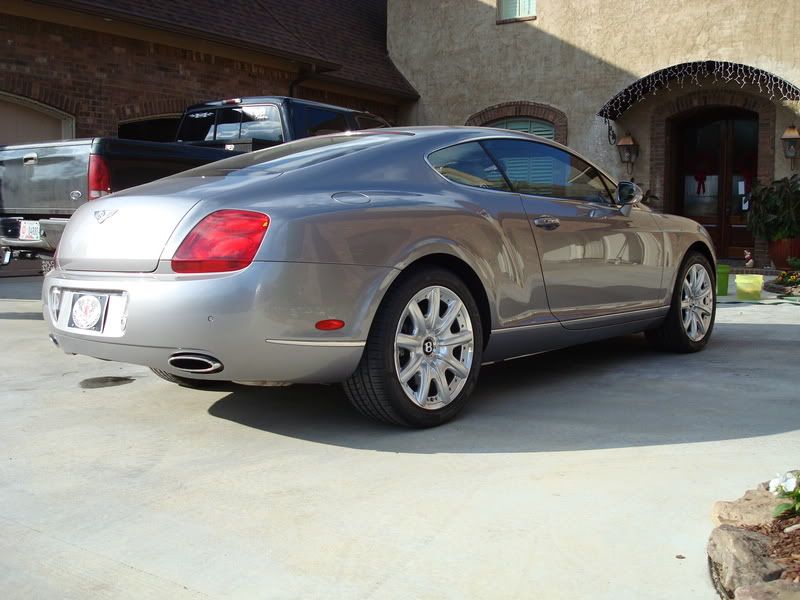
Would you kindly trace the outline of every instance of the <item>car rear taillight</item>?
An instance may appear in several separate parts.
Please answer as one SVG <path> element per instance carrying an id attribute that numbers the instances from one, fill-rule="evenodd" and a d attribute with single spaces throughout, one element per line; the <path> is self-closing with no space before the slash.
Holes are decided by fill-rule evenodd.
<path id="1" fill-rule="evenodd" d="M 266 233 L 270 221 L 268 216 L 262 213 L 239 210 L 220 210 L 206 216 L 193 228 L 180 245 L 171 262 L 172 270 L 178 273 L 199 273 L 222 272 L 240 270 L 251 264 Z"/>
<path id="2" fill-rule="evenodd" d="M 96 199 L 111 193 L 110 175 L 108 167 L 105 160 L 102 156 L 95 154 L 90 154 L 89 160 L 88 177 L 88 200 Z"/>

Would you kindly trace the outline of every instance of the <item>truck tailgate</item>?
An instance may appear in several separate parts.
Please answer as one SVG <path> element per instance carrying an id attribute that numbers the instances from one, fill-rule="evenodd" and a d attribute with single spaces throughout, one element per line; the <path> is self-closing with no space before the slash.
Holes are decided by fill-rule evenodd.
<path id="1" fill-rule="evenodd" d="M 86 200 L 88 163 L 92 145 L 92 139 L 65 141 L 0 147 L 0 214 L 15 216 L 37 215 L 68 216 Z"/>

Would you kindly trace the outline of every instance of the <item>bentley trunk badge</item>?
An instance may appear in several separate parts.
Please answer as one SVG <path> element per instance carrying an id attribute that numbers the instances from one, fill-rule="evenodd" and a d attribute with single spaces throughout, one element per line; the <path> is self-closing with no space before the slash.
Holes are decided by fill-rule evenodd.
<path id="1" fill-rule="evenodd" d="M 100 225 L 110 218 L 119 211 L 117 208 L 112 210 L 106 210 L 94 211 L 94 217 Z"/>

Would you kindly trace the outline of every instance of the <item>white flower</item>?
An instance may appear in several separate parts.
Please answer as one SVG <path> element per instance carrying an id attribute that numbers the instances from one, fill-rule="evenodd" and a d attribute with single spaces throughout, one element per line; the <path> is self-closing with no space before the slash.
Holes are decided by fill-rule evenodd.
<path id="1" fill-rule="evenodd" d="M 798 487 L 798 472 L 790 472 L 792 471 L 780 474 L 774 479 L 770 480 L 769 485 L 769 491 L 777 495 L 782 492 L 787 493 L 793 493 Z"/>

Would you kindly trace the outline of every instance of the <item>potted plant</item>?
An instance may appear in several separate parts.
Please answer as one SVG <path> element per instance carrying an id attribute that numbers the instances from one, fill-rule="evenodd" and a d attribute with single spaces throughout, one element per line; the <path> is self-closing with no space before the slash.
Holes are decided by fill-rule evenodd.
<path id="1" fill-rule="evenodd" d="M 769 243 L 769 254 L 776 267 L 782 269 L 789 269 L 787 260 L 789 256 L 800 256 L 800 174 L 775 181 L 768 185 L 755 184 L 750 199 L 750 208 L 748 214 L 748 228 L 757 238 L 766 239 Z"/>

